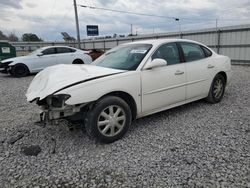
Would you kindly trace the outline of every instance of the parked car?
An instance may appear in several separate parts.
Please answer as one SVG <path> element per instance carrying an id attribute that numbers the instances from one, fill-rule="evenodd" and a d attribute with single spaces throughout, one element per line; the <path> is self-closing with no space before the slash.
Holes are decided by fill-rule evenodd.
<path id="1" fill-rule="evenodd" d="M 87 51 L 83 51 L 75 48 L 64 46 L 50 46 L 48 47 L 44 47 L 34 51 L 30 54 L 26 56 L 11 58 L 1 61 L 0 66 L 0 72 L 5 73 L 9 73 L 17 77 L 22 77 L 27 75 L 31 73 L 36 73 L 42 70 L 47 67 L 54 65 L 61 64 L 90 64 L 92 61 L 91 57 L 86 53 L 88 53 Z"/>
<path id="2" fill-rule="evenodd" d="M 88 50 L 88 55 L 90 55 L 93 61 L 95 60 L 103 54 L 104 54 L 104 51 L 99 49 L 90 49 L 92 50 Z"/>
<path id="3" fill-rule="evenodd" d="M 159 40 L 152 40 L 123 44 L 108 51 L 90 65 L 73 66 L 71 65 L 61 65 L 50 67 L 39 73 L 33 80 L 30 85 L 26 94 L 27 100 L 31 102 L 35 102 L 42 108 L 41 121 L 48 121 L 61 118 L 67 119 L 72 122 L 79 121 L 86 127 L 87 133 L 102 142 L 109 143 L 121 138 L 127 131 L 132 120 L 197 100 L 204 98 L 211 103 L 217 103 L 222 100 L 226 86 L 230 81 L 232 73 L 230 59 L 224 55 L 219 55 L 205 45 L 194 41 L 178 39 L 163 39 Z"/>

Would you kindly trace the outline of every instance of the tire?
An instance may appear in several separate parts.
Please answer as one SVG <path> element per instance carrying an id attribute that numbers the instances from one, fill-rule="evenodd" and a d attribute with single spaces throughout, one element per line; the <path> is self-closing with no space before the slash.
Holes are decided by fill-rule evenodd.
<path id="1" fill-rule="evenodd" d="M 75 59 L 72 64 L 84 64 L 84 62 L 80 59 Z"/>
<path id="2" fill-rule="evenodd" d="M 122 138 L 127 131 L 132 121 L 132 117 L 130 108 L 126 102 L 122 99 L 118 97 L 114 96 L 108 96 L 103 98 L 96 102 L 92 108 L 88 111 L 85 117 L 84 123 L 86 132 L 90 137 L 94 137 L 98 141 L 104 143 L 111 143 L 117 140 Z"/>
<path id="3" fill-rule="evenodd" d="M 210 88 L 209 93 L 209 94 L 206 99 L 209 102 L 215 104 L 213 103 L 217 103 L 221 101 L 224 95 L 226 83 L 225 79 L 221 74 L 217 74 L 213 80 L 213 81 Z"/>
<path id="4" fill-rule="evenodd" d="M 18 65 L 14 65 L 11 69 L 11 73 L 10 74 L 16 77 L 24 77 L 28 75 L 29 74 L 29 70 L 26 66 L 21 64 L 16 64 Z"/>

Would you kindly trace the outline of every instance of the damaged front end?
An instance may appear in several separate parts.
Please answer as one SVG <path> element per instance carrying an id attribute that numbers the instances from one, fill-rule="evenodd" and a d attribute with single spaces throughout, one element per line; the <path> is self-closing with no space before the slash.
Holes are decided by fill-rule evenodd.
<path id="1" fill-rule="evenodd" d="M 39 105 L 41 109 L 40 114 L 40 120 L 41 122 L 46 124 L 54 121 L 55 120 L 62 119 L 66 119 L 70 117 L 74 116 L 81 111 L 81 110 L 86 104 L 67 105 L 65 102 L 72 96 L 65 94 L 60 94 L 58 95 L 51 95 L 47 97 L 42 100 L 38 100 L 36 101 L 37 105 Z"/>
<path id="2" fill-rule="evenodd" d="M 9 61 L 7 62 L 2 63 L 4 62 L 0 62 L 0 73 L 2 73 L 6 74 L 10 73 L 11 69 L 12 68 L 8 65 L 10 64 L 14 61 Z"/>

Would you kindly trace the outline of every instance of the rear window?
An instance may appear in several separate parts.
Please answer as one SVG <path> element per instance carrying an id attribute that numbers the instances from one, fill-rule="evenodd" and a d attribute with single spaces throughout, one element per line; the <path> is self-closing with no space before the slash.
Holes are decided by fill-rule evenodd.
<path id="1" fill-rule="evenodd" d="M 72 49 L 63 47 L 58 47 L 57 49 L 57 53 L 71 53 L 72 51 Z"/>
<path id="2" fill-rule="evenodd" d="M 212 52 L 207 48 L 203 46 L 200 47 L 202 48 L 204 52 L 206 57 L 208 57 L 212 55 Z"/>
<path id="3" fill-rule="evenodd" d="M 206 57 L 204 52 L 200 45 L 193 43 L 185 42 L 181 42 L 180 44 L 184 54 L 185 61 L 188 62 L 197 60 L 202 59 Z"/>

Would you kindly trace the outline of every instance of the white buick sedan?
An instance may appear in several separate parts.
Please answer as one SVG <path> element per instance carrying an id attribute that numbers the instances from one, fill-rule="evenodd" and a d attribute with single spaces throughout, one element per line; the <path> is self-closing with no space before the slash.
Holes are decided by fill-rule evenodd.
<path id="1" fill-rule="evenodd" d="M 84 51 L 74 48 L 66 46 L 50 46 L 48 47 L 44 47 L 37 50 L 26 56 L 24 56 L 12 58 L 7 59 L 0 62 L 0 72 L 5 73 L 9 73 L 17 77 L 22 77 L 27 75 L 30 73 L 36 73 L 42 70 L 47 67 L 59 64 L 90 64 L 92 61 L 91 56 L 87 55 L 88 51 Z"/>
<path id="2" fill-rule="evenodd" d="M 71 122 L 80 121 L 86 129 L 88 134 L 94 137 L 101 142 L 109 143 L 121 138 L 127 131 L 132 120 L 197 100 L 204 98 L 211 103 L 217 103 L 222 100 L 226 86 L 230 81 L 232 73 L 230 58 L 217 54 L 206 46 L 200 43 L 194 41 L 177 39 L 164 39 L 160 40 L 152 40 L 136 42 L 121 45 L 112 49 L 104 54 L 90 65 L 81 65 L 77 66 L 67 65 L 61 65 L 50 67 L 39 73 L 34 79 L 30 85 L 26 95 L 29 102 L 35 101 L 41 108 L 42 112 L 40 115 L 42 121 L 47 121 L 63 118 Z"/>

